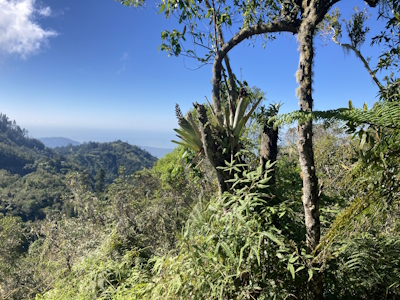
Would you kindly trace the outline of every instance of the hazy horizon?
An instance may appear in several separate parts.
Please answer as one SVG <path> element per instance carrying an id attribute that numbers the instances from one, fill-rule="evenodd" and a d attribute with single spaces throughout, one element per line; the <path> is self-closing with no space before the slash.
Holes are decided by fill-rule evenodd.
<path id="1" fill-rule="evenodd" d="M 17 124 L 29 131 L 29 137 L 37 138 L 60 137 L 67 138 L 82 143 L 91 141 L 98 142 L 110 142 L 118 140 L 134 145 L 168 149 L 172 149 L 176 147 L 176 145 L 170 141 L 175 137 L 173 130 L 164 132 L 160 131 L 143 131 L 126 129 L 108 128 L 79 128 L 81 127 L 73 128 L 38 127 L 32 126 L 33 127 L 21 126 L 16 119 Z"/>

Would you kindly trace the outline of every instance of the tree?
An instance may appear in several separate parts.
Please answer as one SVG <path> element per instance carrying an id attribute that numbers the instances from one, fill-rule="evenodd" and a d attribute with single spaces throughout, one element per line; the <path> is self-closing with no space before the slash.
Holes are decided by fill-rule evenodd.
<path id="1" fill-rule="evenodd" d="M 273 33 L 289 32 L 297 35 L 300 55 L 299 66 L 296 76 L 298 83 L 297 95 L 299 99 L 300 111 L 305 114 L 311 114 L 313 109 L 312 84 L 313 80 L 314 38 L 327 13 L 338 0 L 280 1 L 255 2 L 235 1 L 232 6 L 223 1 L 205 1 L 201 2 L 191 1 L 165 0 L 160 5 L 160 12 L 164 11 L 167 17 L 175 13 L 180 23 L 186 23 L 182 31 L 175 30 L 162 32 L 163 44 L 159 47 L 173 55 L 184 55 L 195 58 L 202 63 L 209 63 L 213 60 L 212 101 L 212 121 L 208 116 L 206 106 L 194 103 L 197 114 L 199 129 L 190 114 L 186 120 L 178 110 L 179 124 L 183 130 L 178 132 L 186 145 L 205 155 L 217 172 L 220 194 L 230 189 L 229 180 L 234 176 L 234 172 L 227 174 L 220 170 L 227 161 L 243 162 L 238 154 L 241 148 L 239 137 L 248 115 L 241 111 L 247 109 L 248 101 L 243 90 L 237 90 L 234 75 L 230 67 L 228 52 L 245 39 L 260 35 L 273 39 Z M 312 138 L 313 134 L 313 126 L 312 117 L 299 120 L 297 131 L 298 137 L 298 149 L 303 185 L 303 195 L 302 199 L 305 216 L 306 238 L 309 253 L 313 252 L 319 243 L 321 234 L 319 213 L 320 195 L 316 173 Z M 310 279 L 310 299 L 321 299 L 323 294 L 322 281 L 322 272 Z M 203 57 L 196 48 L 185 50 L 183 42 L 188 31 L 195 46 L 200 45 L 205 50 Z M 238 20 L 242 23 L 239 30 L 226 43 L 223 35 L 233 29 L 232 20 Z M 204 18 L 210 22 L 209 32 L 204 33 L 198 27 Z M 367 4 L 371 7 L 377 6 L 379 0 L 367 0 Z M 140 5 L 139 1 L 120 1 L 127 5 Z M 224 94 L 222 87 L 224 83 L 226 87 Z M 225 69 L 229 75 L 226 79 Z"/>
<path id="2" fill-rule="evenodd" d="M 102 168 L 100 168 L 96 175 L 95 181 L 96 179 L 95 188 L 96 192 L 98 193 L 102 193 L 104 191 L 105 181 L 105 170 Z"/>

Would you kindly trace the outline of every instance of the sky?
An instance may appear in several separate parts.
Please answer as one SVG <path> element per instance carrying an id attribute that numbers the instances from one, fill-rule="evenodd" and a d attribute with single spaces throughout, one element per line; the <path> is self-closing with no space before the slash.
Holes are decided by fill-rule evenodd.
<path id="1" fill-rule="evenodd" d="M 184 112 L 191 108 L 192 102 L 205 102 L 205 96 L 211 100 L 212 65 L 208 65 L 196 70 L 196 61 L 181 57 L 168 57 L 167 53 L 158 50 L 162 30 L 183 29 L 174 18 L 166 19 L 151 3 L 144 9 L 128 8 L 112 0 L 69 0 L 0 0 L 0 110 L 22 127 L 27 129 L 32 137 L 66 137 L 80 142 L 91 141 L 102 142 L 120 140 L 141 146 L 173 148 L 174 128 L 178 127 L 175 115 L 175 103 L 179 104 Z M 289 34 L 280 34 L 275 41 L 267 43 L 265 49 L 261 46 L 262 40 L 256 40 L 253 46 L 247 40 L 230 52 L 231 65 L 238 77 L 266 92 L 267 104 L 271 102 L 283 102 L 282 113 L 298 110 L 298 100 L 295 95 L 297 85 L 295 77 L 299 56 L 296 36 Z M 378 90 L 364 68 L 362 62 L 352 54 L 346 55 L 338 45 L 315 38 L 316 51 L 314 73 L 314 109 L 321 110 L 347 107 L 350 99 L 359 107 L 366 103 L 370 105 L 375 102 Z M 365 7 L 364 1 L 348 0 L 338 5 L 344 15 L 349 14 L 354 6 Z M 381 21 L 376 21 L 376 9 L 368 9 L 372 13 L 369 37 L 380 31 L 385 24 Z M 367 42 L 361 49 L 365 56 L 372 57 L 372 65 L 376 60 L 380 52 L 379 47 L 370 47 Z M 384 74 L 377 74 L 381 79 Z"/>

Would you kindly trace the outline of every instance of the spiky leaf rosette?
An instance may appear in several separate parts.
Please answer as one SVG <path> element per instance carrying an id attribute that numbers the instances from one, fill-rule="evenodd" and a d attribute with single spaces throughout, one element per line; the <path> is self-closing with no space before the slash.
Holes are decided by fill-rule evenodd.
<path id="1" fill-rule="evenodd" d="M 178 104 L 176 104 L 175 109 L 178 122 L 180 129 L 174 129 L 174 131 L 178 133 L 176 136 L 182 140 L 180 141 L 171 140 L 175 143 L 191 149 L 198 153 L 202 152 L 203 148 L 200 130 L 194 120 L 192 115 L 189 111 L 186 115 L 186 117 L 184 117 Z"/>

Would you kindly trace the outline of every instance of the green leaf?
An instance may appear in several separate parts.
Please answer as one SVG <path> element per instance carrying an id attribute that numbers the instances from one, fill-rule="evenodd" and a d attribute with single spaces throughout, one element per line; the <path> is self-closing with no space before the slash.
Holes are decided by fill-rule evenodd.
<path id="1" fill-rule="evenodd" d="M 189 148 L 195 151 L 199 151 L 200 150 L 196 147 L 193 147 L 195 146 L 182 142 L 180 142 L 173 140 L 170 141 L 176 144 L 181 145 L 187 148 Z"/>
<path id="2" fill-rule="evenodd" d="M 313 270 L 312 269 L 308 269 L 308 275 L 309 273 L 308 282 L 312 279 L 313 275 Z"/>
<path id="3" fill-rule="evenodd" d="M 291 264 L 289 263 L 287 267 L 287 268 L 290 272 L 292 276 L 293 279 L 295 279 L 295 272 L 293 264 Z"/>
<path id="4" fill-rule="evenodd" d="M 306 266 L 301 266 L 297 268 L 295 272 L 297 273 L 298 272 L 306 268 L 304 267 Z"/>
<path id="5" fill-rule="evenodd" d="M 229 258 L 233 261 L 235 261 L 235 257 L 233 253 L 230 249 L 228 245 L 224 242 L 221 242 L 221 245 L 224 251 Z"/>
<path id="6" fill-rule="evenodd" d="M 261 234 L 264 235 L 277 244 L 282 246 L 284 245 L 283 242 L 282 242 L 275 236 L 271 233 L 269 232 L 265 232 Z"/>
<path id="7" fill-rule="evenodd" d="M 291 256 L 289 260 L 289 263 L 293 263 L 299 258 L 296 256 Z"/>
<path id="8" fill-rule="evenodd" d="M 184 137 L 185 142 L 192 144 L 200 149 L 202 148 L 202 142 L 193 131 L 187 131 L 176 129 L 172 129 L 180 135 Z"/>
<path id="9" fill-rule="evenodd" d="M 367 133 L 364 132 L 362 135 L 361 141 L 359 147 L 361 149 L 362 149 L 366 141 L 367 137 Z"/>
<path id="10" fill-rule="evenodd" d="M 205 18 L 209 18 L 212 11 L 213 11 L 211 7 L 210 9 L 208 9 L 207 13 L 205 17 Z"/>
<path id="11" fill-rule="evenodd" d="M 161 3 L 160 10 L 158 11 L 158 15 L 159 14 L 164 11 L 165 7 L 165 3 L 163 3 L 162 5 Z"/>

